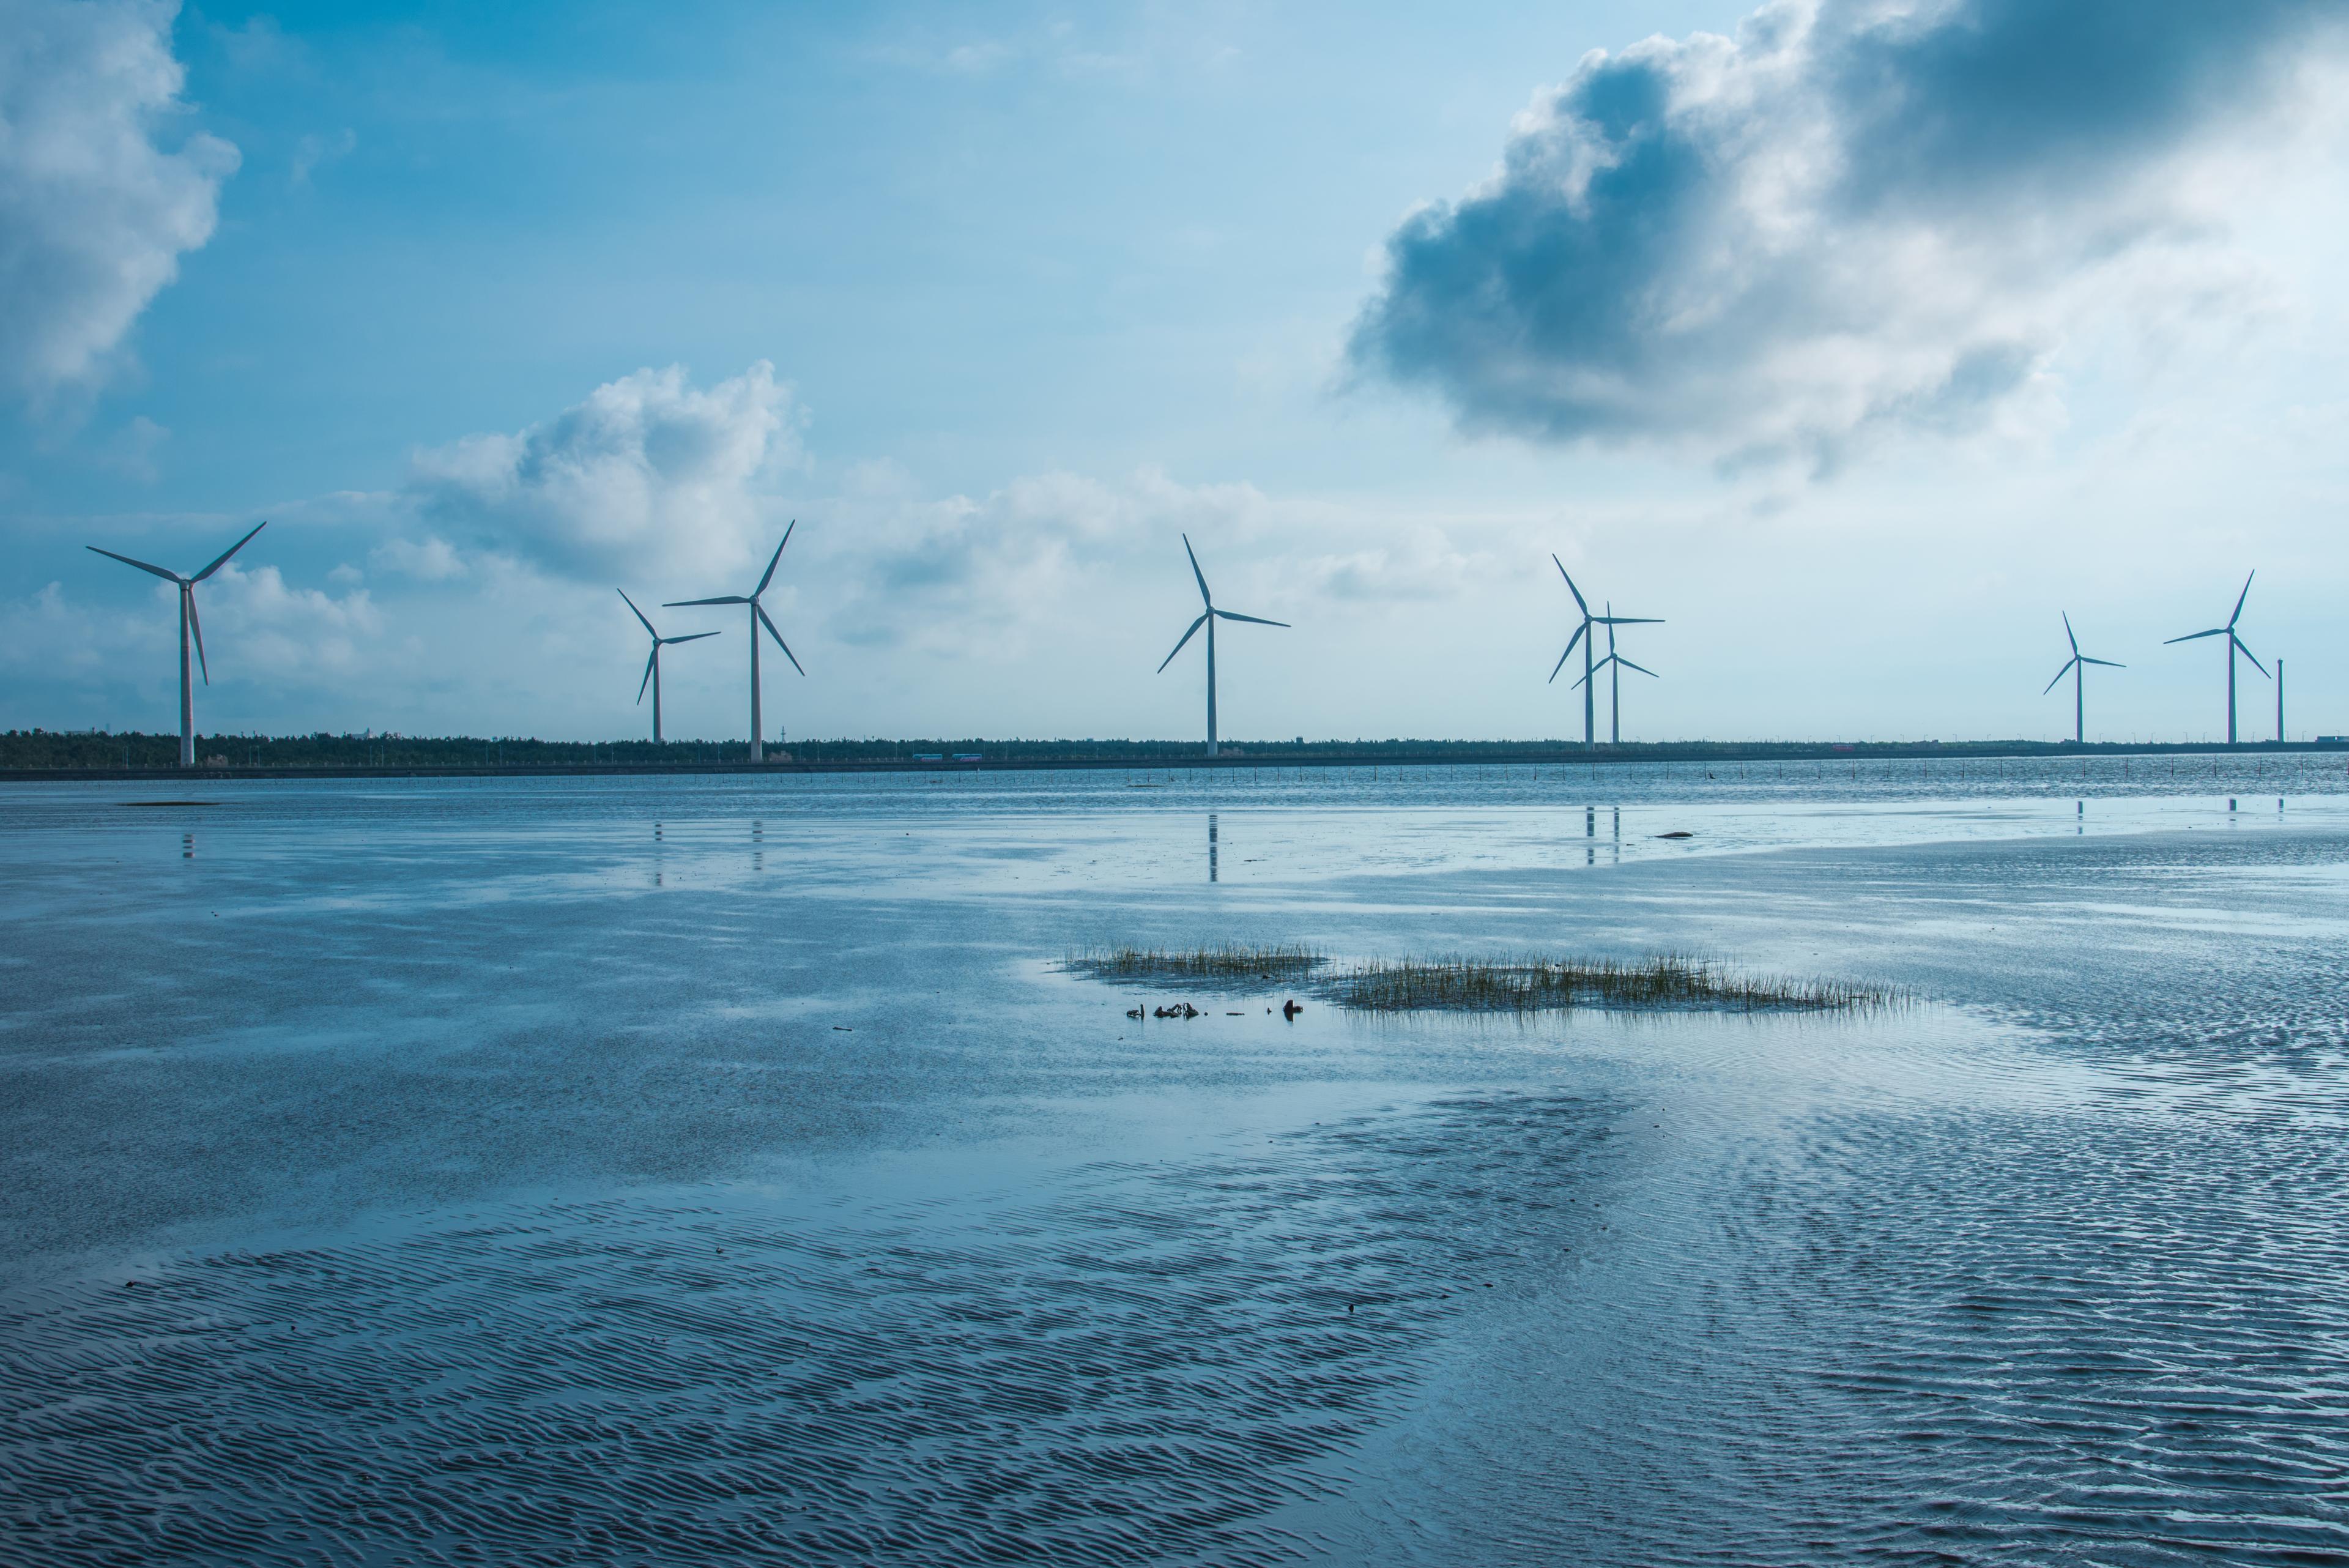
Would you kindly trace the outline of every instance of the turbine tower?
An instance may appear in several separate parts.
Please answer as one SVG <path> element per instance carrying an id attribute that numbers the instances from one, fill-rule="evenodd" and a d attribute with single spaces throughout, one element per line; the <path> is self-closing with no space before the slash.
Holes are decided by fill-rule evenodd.
<path id="1" fill-rule="evenodd" d="M 1610 627 L 1610 658 L 1612 653 L 1612 626 L 1621 624 L 1661 624 L 1643 618 L 1614 618 L 1610 615 L 1598 618 L 1590 613 L 1586 600 L 1555 554 L 1552 557 L 1576 602 L 1581 619 L 1548 680 L 1553 683 L 1578 643 L 1585 647 L 1586 667 L 1582 680 L 1573 684 L 1584 688 L 1585 746 L 1595 745 L 1595 671 L 1604 661 L 1595 662 L 1595 627 L 1603 625 Z"/>
<path id="2" fill-rule="evenodd" d="M 2249 576 L 2230 619 L 2225 625 L 2167 640 L 2164 646 L 2221 635 L 2227 639 L 2227 744 L 2237 743 L 2236 690 L 2236 653 L 2250 659 L 2265 679 L 2268 672 L 2240 638 L 2235 630 L 2255 572 Z"/>
<path id="3" fill-rule="evenodd" d="M 195 585 L 209 578 L 266 525 L 264 520 L 193 576 L 185 576 L 164 568 L 92 545 L 87 548 L 176 584 L 179 591 L 180 613 L 181 739 L 179 765 L 183 768 L 194 767 L 192 689 L 189 654 L 190 637 L 192 631 L 197 665 L 207 686 L 209 680 L 194 597 Z"/>
<path id="4" fill-rule="evenodd" d="M 761 694 L 760 630 L 762 624 L 802 678 L 805 673 L 759 601 L 774 576 L 781 556 L 796 524 L 793 519 L 751 596 L 724 596 L 690 601 L 668 601 L 664 607 L 739 605 L 749 606 L 750 643 L 750 760 L 755 763 L 763 760 Z"/>
<path id="5" fill-rule="evenodd" d="M 650 687 L 653 699 L 653 740 L 657 745 L 663 742 L 662 711 L 659 659 L 662 647 L 720 635 L 715 631 L 678 637 L 663 638 L 623 590 L 616 590 L 653 639 L 651 652 L 636 701 L 641 705 L 647 685 Z"/>
<path id="6" fill-rule="evenodd" d="M 1619 672 L 1625 667 L 1657 679 L 1656 673 L 1620 656 L 1616 648 L 1614 627 L 1619 624 L 1658 624 L 1661 622 L 1626 618 L 1612 618 L 1610 603 L 1609 616 L 1589 618 L 1594 624 L 1606 626 L 1610 652 L 1593 666 L 1593 674 L 1587 674 L 1577 685 L 1594 686 L 1593 675 L 1597 670 L 1609 670 L 1610 673 L 1610 745 L 1619 745 Z"/>
<path id="7" fill-rule="evenodd" d="M 1182 538 L 1203 599 L 1203 614 L 1194 621 L 1157 670 L 1161 673 L 1203 625 L 1206 628 L 1206 676 L 1207 756 L 1218 754 L 1215 619 L 1288 628 L 1288 624 L 1216 608 L 1185 534 Z"/>
<path id="8" fill-rule="evenodd" d="M 2085 743 L 2083 679 L 2085 667 L 2090 665 L 2113 668 L 2126 668 L 2116 662 L 2090 658 L 2080 653 L 2075 633 L 2068 624 L 2068 613 L 2063 613 L 2064 624 L 2071 651 L 2071 658 L 2043 691 L 2043 696 L 2053 690 L 2065 673 L 2074 674 L 2075 689 L 2075 743 Z"/>

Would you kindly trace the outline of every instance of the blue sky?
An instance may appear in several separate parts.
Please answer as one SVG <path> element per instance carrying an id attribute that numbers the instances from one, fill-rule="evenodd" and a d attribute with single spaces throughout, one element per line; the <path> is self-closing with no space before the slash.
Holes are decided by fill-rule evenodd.
<path id="1" fill-rule="evenodd" d="M 1628 612 L 1669 618 L 1626 649 L 1665 677 L 1626 693 L 1627 738 L 2068 733 L 2060 609 L 2122 670 L 2095 672 L 2091 733 L 2206 737 L 2223 722 L 2218 656 L 2159 639 L 2216 623 L 2254 566 L 2246 640 L 2290 661 L 2293 732 L 2349 731 L 2342 523 L 2349 509 L 2344 54 L 2333 7 L 1951 0 L 1403 7 L 207 7 L 0 0 L 0 724 L 167 728 L 175 717 L 170 599 L 83 545 L 193 566 L 263 516 L 272 524 L 208 591 L 205 728 L 631 734 L 642 636 L 622 605 L 742 590 L 795 516 L 774 607 L 810 676 L 771 678 L 768 719 L 797 734 L 1195 734 L 1202 726 L 1195 653 L 1151 673 L 1196 610 L 1178 535 L 1188 531 L 1224 602 L 1296 628 L 1235 628 L 1220 645 L 1226 735 L 1559 735 L 1578 728 L 1578 700 L 1546 678 L 1570 622 L 1550 553 Z M 741 735 L 744 646 L 734 622 L 672 609 L 663 630 L 727 629 L 667 663 L 671 734 Z M 2272 725 L 2270 687 L 2250 677 L 2246 730 Z"/>

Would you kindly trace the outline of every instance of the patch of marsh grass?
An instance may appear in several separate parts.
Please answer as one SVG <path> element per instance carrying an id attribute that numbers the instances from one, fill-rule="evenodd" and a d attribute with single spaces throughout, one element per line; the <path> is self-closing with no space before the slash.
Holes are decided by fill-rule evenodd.
<path id="1" fill-rule="evenodd" d="M 1831 1012 L 1886 1008 L 1905 1000 L 1904 993 L 1888 987 L 1836 980 L 1798 980 L 1749 973 L 1707 961 L 1667 954 L 1633 961 L 1532 957 L 1498 960 L 1451 957 L 1430 960 L 1392 959 L 1363 961 L 1324 977 L 1317 989 L 1337 1005 L 1370 1012 L 1437 1010 L 1520 1012 L 1588 1007 L 1626 1010 L 1690 1010 Z"/>
<path id="2" fill-rule="evenodd" d="M 1228 943 L 1185 950 L 1173 950 L 1120 945 L 1071 949 L 1064 958 L 1063 969 L 1102 980 L 1246 981 L 1295 981 L 1308 976 L 1327 961 L 1324 956 L 1305 944 L 1253 945 Z"/>

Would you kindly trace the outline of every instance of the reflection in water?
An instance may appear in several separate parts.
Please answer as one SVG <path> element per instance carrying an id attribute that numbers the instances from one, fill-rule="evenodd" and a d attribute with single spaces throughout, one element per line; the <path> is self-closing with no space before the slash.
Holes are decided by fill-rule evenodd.
<path id="1" fill-rule="evenodd" d="M 193 859 L 193 837 L 191 833 L 183 834 L 183 858 Z"/>
<path id="2" fill-rule="evenodd" d="M 1208 866 L 1209 882 L 1214 883 L 1218 882 L 1218 826 L 1216 814 L 1208 815 Z"/>
<path id="3" fill-rule="evenodd" d="M 751 837 L 753 845 L 752 869 L 756 872 L 763 872 L 763 821 L 754 819 L 751 824 Z"/>
<path id="4" fill-rule="evenodd" d="M 655 846 L 653 885 L 657 888 L 664 886 L 665 855 L 664 825 L 657 820 L 655 826 Z"/>

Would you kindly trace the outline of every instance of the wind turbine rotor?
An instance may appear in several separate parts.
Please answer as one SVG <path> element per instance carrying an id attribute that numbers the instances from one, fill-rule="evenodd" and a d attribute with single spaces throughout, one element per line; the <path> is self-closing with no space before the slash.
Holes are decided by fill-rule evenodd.
<path id="1" fill-rule="evenodd" d="M 1212 613 L 1212 597 L 1186 535 L 1182 535 L 1185 550 L 1205 604 Z"/>
<path id="2" fill-rule="evenodd" d="M 192 582 L 182 586 L 181 593 L 185 602 L 198 660 L 199 669 L 205 685 L 209 685 L 208 666 L 205 659 L 200 620 Z"/>
<path id="3" fill-rule="evenodd" d="M 201 582 L 207 579 L 218 570 L 247 543 L 267 525 L 264 520 L 191 578 L 190 582 Z"/>
<path id="4" fill-rule="evenodd" d="M 1203 614 L 1194 621 L 1159 668 L 1157 672 L 1162 672 L 1171 663 L 1173 659 L 1199 629 L 1208 622 L 1210 611 Z"/>
<path id="5" fill-rule="evenodd" d="M 753 602 L 754 612 L 760 623 L 764 627 L 796 670 L 804 677 L 805 673 L 763 607 Z"/>
<path id="6" fill-rule="evenodd" d="M 183 586 L 189 581 L 175 572 L 93 545 L 85 546 L 93 552 L 129 565 L 164 579 Z"/>
<path id="7" fill-rule="evenodd" d="M 660 640 L 660 636 L 650 621 L 623 590 L 616 590 L 657 643 Z"/>
<path id="8" fill-rule="evenodd" d="M 795 526 L 795 518 L 787 526 L 786 533 L 773 555 L 753 594 L 750 597 L 754 600 L 763 594 L 770 584 L 779 564 L 781 556 Z"/>
<path id="9" fill-rule="evenodd" d="M 1577 627 L 1553 670 L 1549 682 L 1553 684 L 1557 674 L 1562 671 L 1566 662 L 1588 629 L 1587 623 Z"/>

